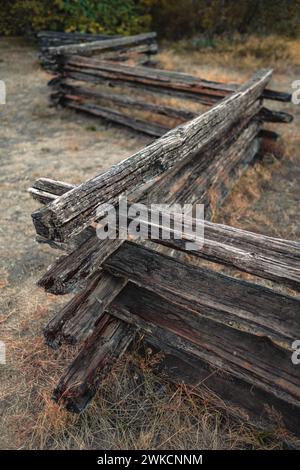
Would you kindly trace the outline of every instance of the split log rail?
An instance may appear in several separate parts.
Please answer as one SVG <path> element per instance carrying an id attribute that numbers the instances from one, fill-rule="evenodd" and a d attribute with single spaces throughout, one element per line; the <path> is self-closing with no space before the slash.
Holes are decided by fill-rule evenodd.
<path id="1" fill-rule="evenodd" d="M 132 62 L 138 64 L 147 64 L 152 63 L 152 56 L 157 53 L 156 33 L 154 32 L 125 37 L 117 36 L 85 34 L 81 33 L 65 33 L 44 31 L 37 34 L 37 38 L 40 52 L 40 62 L 45 69 L 51 71 L 57 71 L 59 62 L 58 59 L 62 54 L 66 55 L 74 54 L 86 56 L 96 55 L 101 57 L 102 59 L 126 62 Z"/>

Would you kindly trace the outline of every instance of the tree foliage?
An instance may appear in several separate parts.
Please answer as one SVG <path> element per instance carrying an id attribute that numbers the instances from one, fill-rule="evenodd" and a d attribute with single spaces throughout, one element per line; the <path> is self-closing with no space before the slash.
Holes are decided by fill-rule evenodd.
<path id="1" fill-rule="evenodd" d="M 300 33 L 300 0 L 183 0 L 155 0 L 151 10 L 153 24 L 164 37 L 177 39 L 198 34 L 204 34 L 211 36 L 223 34 L 246 33 L 296 35 Z"/>
<path id="2" fill-rule="evenodd" d="M 300 0 L 159 0 L 0 0 L 0 34 L 24 34 L 45 29 L 88 32 L 105 32 L 111 34 L 135 34 L 151 28 L 158 31 L 161 37 L 176 39 L 196 35 L 204 34 L 208 37 L 221 34 L 244 33 L 256 33 L 265 34 L 270 33 L 290 35 L 300 34 Z"/>
<path id="3" fill-rule="evenodd" d="M 33 33 L 44 29 L 55 30 L 88 32 L 92 33 L 103 32 L 110 34 L 135 34 L 144 31 L 149 30 L 151 21 L 147 1 L 125 0 L 0 0 L 0 34 L 13 35 Z"/>

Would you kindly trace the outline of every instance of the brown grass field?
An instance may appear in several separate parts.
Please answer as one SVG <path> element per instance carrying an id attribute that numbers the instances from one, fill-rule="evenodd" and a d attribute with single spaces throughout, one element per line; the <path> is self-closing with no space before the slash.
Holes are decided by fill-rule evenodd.
<path id="1" fill-rule="evenodd" d="M 53 313 L 67 298 L 59 299 L 36 288 L 36 281 L 59 253 L 36 244 L 30 214 L 37 206 L 26 191 L 35 178 L 45 176 L 76 184 L 103 171 L 148 143 L 148 139 L 112 125 L 65 110 L 55 111 L 47 105 L 47 82 L 49 75 L 39 67 L 36 48 L 19 39 L 0 39 L 0 79 L 5 80 L 7 88 L 7 104 L 0 107 L 1 121 L 1 195 L 0 340 L 5 342 L 7 350 L 7 365 L 0 365 L 0 449 L 279 449 L 283 448 L 285 435 L 279 424 L 270 432 L 264 432 L 231 417 L 221 399 L 206 391 L 171 384 L 153 373 L 151 359 L 143 358 L 133 351 L 122 359 L 103 383 L 93 403 L 80 416 L 67 413 L 51 400 L 52 390 L 74 352 L 67 350 L 54 351 L 45 346 L 41 330 Z M 251 166 L 236 185 L 221 211 L 213 216 L 215 220 L 261 233 L 298 240 L 300 233 L 299 203 L 300 199 L 300 106 L 279 104 L 277 108 L 293 113 L 296 118 L 292 124 L 275 126 L 282 136 L 281 149 L 266 148 L 264 157 Z M 291 83 L 300 77 L 300 41 L 272 37 L 219 42 L 214 49 L 197 50 L 185 41 L 172 46 L 164 45 L 158 57 L 161 67 L 178 70 L 221 81 L 242 82 L 261 66 L 275 67 L 273 87 L 291 92 Z"/>

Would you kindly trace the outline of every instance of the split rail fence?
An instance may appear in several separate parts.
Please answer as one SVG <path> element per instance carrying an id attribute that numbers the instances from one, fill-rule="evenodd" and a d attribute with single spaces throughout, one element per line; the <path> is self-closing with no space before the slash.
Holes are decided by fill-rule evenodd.
<path id="1" fill-rule="evenodd" d="M 138 152 L 105 172 L 77 186 L 45 178 L 37 179 L 29 191 L 43 206 L 32 214 L 38 241 L 66 251 L 40 279 L 38 284 L 48 292 L 59 295 L 74 292 L 73 298 L 57 311 L 44 330 L 46 341 L 51 347 L 58 348 L 61 344 L 80 345 L 80 351 L 54 390 L 54 398 L 73 412 L 81 412 L 92 398 L 117 359 L 143 334 L 145 343 L 165 354 L 159 366 L 171 379 L 202 387 L 220 397 L 230 412 L 264 428 L 270 429 L 279 424 L 295 435 L 299 435 L 300 409 L 300 370 L 292 361 L 292 343 L 300 337 L 299 309 L 300 265 L 300 244 L 294 241 L 278 239 L 210 222 L 211 215 L 224 201 L 232 186 L 260 150 L 261 139 L 274 135 L 263 131 L 264 121 L 289 122 L 292 117 L 284 113 L 272 111 L 264 106 L 264 99 L 288 101 L 291 96 L 267 88 L 272 75 L 272 70 L 261 70 L 242 86 L 215 83 L 178 73 L 124 66 L 71 55 L 67 57 L 58 55 L 64 73 L 58 77 L 60 98 L 66 105 L 85 106 L 76 97 L 86 96 L 83 91 L 71 89 L 70 79 L 105 82 L 148 88 L 152 91 L 174 95 L 180 94 L 210 106 L 208 110 L 197 116 L 184 114 L 184 110 L 159 108 L 161 112 L 186 121 L 172 129 L 150 134 L 160 137 Z M 155 240 L 101 240 L 96 236 L 97 207 L 104 202 L 118 206 L 119 197 L 125 194 L 131 202 L 166 204 L 202 203 L 205 207 L 204 244 L 196 251 L 185 252 L 185 239 L 177 239 L 175 235 L 166 241 L 161 235 Z M 251 273 L 253 281 L 240 280 L 239 272 Z M 220 273 L 216 264 L 230 268 L 230 274 Z M 259 278 L 273 281 L 272 287 L 265 287 Z M 123 95 L 113 95 L 112 103 L 127 97 Z M 199 258 L 205 260 L 205 267 L 193 262 Z M 144 220 L 150 231 L 154 222 Z M 165 225 L 160 221 L 159 228 L 162 234 Z"/>
<path id="2" fill-rule="evenodd" d="M 58 56 L 65 55 L 75 54 L 87 56 L 95 55 L 99 55 L 104 59 L 125 62 L 134 62 L 141 65 L 152 63 L 152 56 L 157 53 L 158 48 L 156 40 L 156 32 L 151 32 L 127 37 L 103 35 L 99 35 L 76 33 L 64 33 L 48 31 L 37 33 L 37 37 L 40 54 L 40 62 L 45 69 L 51 71 L 55 71 L 59 69 Z"/>

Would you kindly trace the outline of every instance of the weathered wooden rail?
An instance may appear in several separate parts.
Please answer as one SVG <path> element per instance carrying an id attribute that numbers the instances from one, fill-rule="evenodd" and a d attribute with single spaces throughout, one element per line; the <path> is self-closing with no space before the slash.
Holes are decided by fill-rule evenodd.
<path id="1" fill-rule="evenodd" d="M 77 33 L 71 33 L 48 31 L 40 31 L 36 36 L 38 42 L 39 52 L 39 59 L 41 64 L 46 70 L 51 71 L 57 71 L 57 65 L 56 58 L 49 52 L 49 48 L 62 46 L 63 45 L 93 42 L 97 40 L 101 40 L 110 39 L 112 36 L 104 35 L 100 35 Z"/>
<path id="2" fill-rule="evenodd" d="M 137 64 L 146 64 L 150 62 L 153 55 L 157 53 L 156 33 L 152 32 L 127 37 L 103 35 L 99 35 L 76 33 L 65 33 L 44 31 L 37 34 L 40 53 L 40 61 L 44 68 L 50 71 L 54 71 L 58 70 L 59 58 L 62 54 L 76 54 L 85 56 L 98 55 L 103 59 L 109 60 L 133 62 Z"/>
<path id="3" fill-rule="evenodd" d="M 49 322 L 44 331 L 46 342 L 55 349 L 63 343 L 82 345 L 79 354 L 61 379 L 54 392 L 54 398 L 72 411 L 81 412 L 91 399 L 115 360 L 123 354 L 142 331 L 146 344 L 165 353 L 160 367 L 173 379 L 205 387 L 221 398 L 230 412 L 269 430 L 280 423 L 288 432 L 299 435 L 300 402 L 300 370 L 291 362 L 292 342 L 300 337 L 299 311 L 300 301 L 296 294 L 300 287 L 300 243 L 269 237 L 209 222 L 212 212 L 222 204 L 234 183 L 259 151 L 263 121 L 290 122 L 289 115 L 265 109 L 263 98 L 287 101 L 288 95 L 267 89 L 272 71 L 261 70 L 242 86 L 214 84 L 199 79 L 190 83 L 180 73 L 163 80 L 158 70 L 148 73 L 148 80 L 155 80 L 154 74 L 158 74 L 161 86 L 179 88 L 185 93 L 215 103 L 205 113 L 195 116 L 180 108 L 169 110 L 168 106 L 159 105 L 161 114 L 189 121 L 167 132 L 148 146 L 107 171 L 77 186 L 42 178 L 33 183 L 30 192 L 43 206 L 32 214 L 38 242 L 47 243 L 66 252 L 47 271 L 38 282 L 47 292 L 59 294 L 74 292 L 74 296 Z M 102 203 L 110 203 L 117 207 L 120 196 L 125 194 L 131 202 L 156 203 L 204 203 L 206 215 L 203 246 L 183 257 L 186 239 L 176 239 L 175 234 L 166 240 L 160 236 L 154 240 L 99 240 L 96 235 L 97 206 Z M 84 74 L 89 76 L 88 66 L 94 59 L 71 57 L 63 60 L 64 77 L 59 79 L 59 94 L 65 89 L 69 96 L 90 96 L 91 91 L 75 88 L 68 81 L 75 68 L 84 61 Z M 99 80 L 98 70 L 105 70 L 105 80 L 111 80 L 116 70 L 126 70 L 121 66 L 98 62 L 92 73 Z M 112 103 L 132 106 L 135 98 L 112 94 L 109 98 Z M 140 225 L 163 232 L 164 224 L 140 219 Z M 215 263 L 231 267 L 230 275 L 218 272 Z M 252 282 L 239 279 L 239 272 L 248 272 L 254 277 Z M 273 287 L 265 287 L 258 281 L 262 278 L 273 281 Z M 209 264 L 199 267 L 192 260 L 201 258 Z M 129 70 L 129 76 L 145 76 Z M 156 112 L 151 104 L 147 111 Z M 282 293 L 283 286 L 287 287 L 286 293 Z"/>
<path id="4" fill-rule="evenodd" d="M 210 106 L 216 103 L 235 90 L 238 86 L 205 81 L 199 78 L 176 72 L 171 72 L 143 67 L 134 67 L 74 56 L 69 58 L 61 57 L 60 75 L 48 83 L 54 89 L 50 97 L 53 104 L 67 107 L 90 114 L 127 127 L 154 137 L 159 137 L 178 124 L 196 117 L 199 113 L 188 108 L 188 105 L 171 106 L 162 102 L 161 95 L 176 97 Z M 261 121 L 268 122 L 287 123 L 292 121 L 292 116 L 284 112 L 273 111 L 267 108 L 262 108 L 260 114 Z M 269 100 L 290 101 L 290 94 L 266 90 L 262 97 Z M 123 87 L 132 90 L 142 93 L 143 97 L 138 97 L 124 94 Z M 146 119 L 142 116 L 136 115 L 136 111 L 150 112 L 152 116 Z M 160 115 L 169 118 L 164 124 L 157 122 Z M 113 87 L 117 87 L 117 91 L 112 93 Z M 83 83 L 93 84 L 84 87 Z"/>

